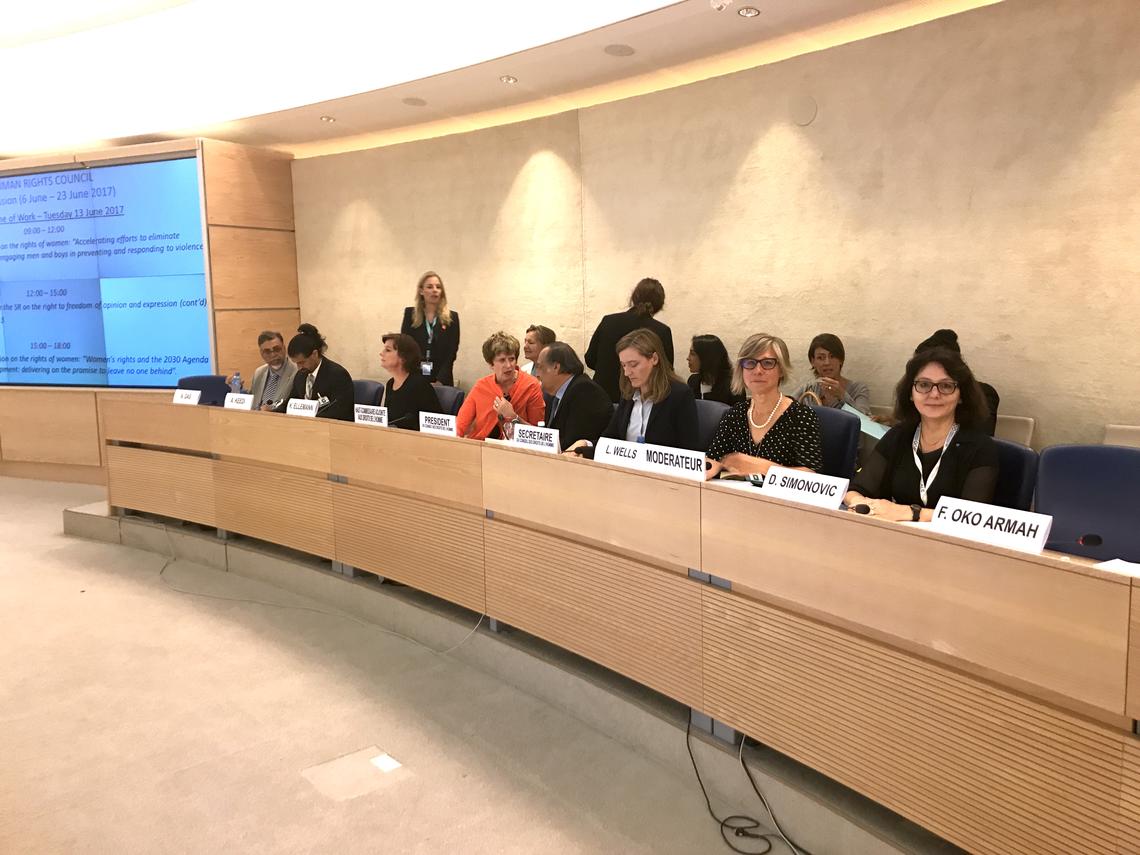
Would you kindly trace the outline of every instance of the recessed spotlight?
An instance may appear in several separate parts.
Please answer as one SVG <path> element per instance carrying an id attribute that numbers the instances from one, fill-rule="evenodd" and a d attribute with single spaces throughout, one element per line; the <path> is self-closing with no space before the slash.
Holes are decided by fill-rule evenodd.
<path id="1" fill-rule="evenodd" d="M 737 12 L 738 15 L 745 18 L 752 18 L 760 15 L 761 13 L 759 9 L 750 6 L 746 6 L 740 8 Z"/>
<path id="2" fill-rule="evenodd" d="M 427 105 L 427 101 L 418 97 L 408 97 L 403 99 L 402 98 L 402 103 L 408 106 L 415 107 L 423 107 Z"/>
<path id="3" fill-rule="evenodd" d="M 333 123 L 337 120 L 333 117 L 328 115 L 322 115 L 319 120 L 326 123 Z"/>
<path id="4" fill-rule="evenodd" d="M 634 48 L 625 44 L 611 44 L 604 47 L 604 52 L 610 56 L 621 57 L 631 56 L 636 52 Z"/>
<path id="5" fill-rule="evenodd" d="M 518 79 L 511 75 L 503 75 L 499 78 L 502 83 L 507 84 L 514 84 L 518 83 Z"/>

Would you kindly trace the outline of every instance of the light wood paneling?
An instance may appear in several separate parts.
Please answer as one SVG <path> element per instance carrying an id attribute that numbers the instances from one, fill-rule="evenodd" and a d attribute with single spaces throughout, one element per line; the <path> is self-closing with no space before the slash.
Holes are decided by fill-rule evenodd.
<path id="1" fill-rule="evenodd" d="M 1131 719 L 1140 720 L 1140 580 L 1132 580 L 1128 665 L 1126 713 Z"/>
<path id="2" fill-rule="evenodd" d="M 467 511 L 348 484 L 332 484 L 335 522 L 336 559 L 352 566 L 385 576 L 479 612 L 485 611 L 483 513 Z"/>
<path id="3" fill-rule="evenodd" d="M 246 387 L 252 382 L 253 373 L 262 363 L 256 339 L 260 333 L 267 330 L 280 332 L 287 345 L 300 322 L 300 312 L 296 309 L 217 310 L 213 313 L 215 338 L 217 345 L 218 373 L 228 375 L 236 370 L 240 370 Z"/>
<path id="4" fill-rule="evenodd" d="M 969 677 L 807 619 L 708 586 L 704 590 L 704 711 L 897 811 L 972 852 L 1035 855 L 1042 852 L 1114 853 L 1121 825 L 1119 815 L 1121 743 L 1132 737 L 1044 706 Z"/>
<path id="5" fill-rule="evenodd" d="M 193 407 L 146 399 L 109 397 L 100 403 L 102 434 L 105 439 L 205 452 L 210 452 L 210 407 Z"/>
<path id="6" fill-rule="evenodd" d="M 295 308 L 299 307 L 298 294 L 295 238 L 293 232 L 219 226 L 209 226 L 209 235 L 212 305 L 215 310 L 258 307 Z"/>
<path id="7" fill-rule="evenodd" d="M 1125 738 L 1123 752 L 1123 767 L 1120 811 L 1121 815 L 1121 833 L 1118 848 L 1119 855 L 1140 855 L 1140 738 Z"/>
<path id="8" fill-rule="evenodd" d="M 103 485 L 107 483 L 106 470 L 102 467 L 44 463 L 8 462 L 0 460 L 0 476 L 32 479 L 49 481 Z"/>
<path id="9" fill-rule="evenodd" d="M 5 461 L 99 466 L 101 462 L 95 395 L 91 390 L 56 390 L 0 389 L 0 454 Z"/>
<path id="10" fill-rule="evenodd" d="M 275 467 L 220 461 L 215 461 L 215 487 L 218 527 L 329 559 L 334 555 L 331 483 L 325 477 L 305 475 L 281 470 Z"/>
<path id="11" fill-rule="evenodd" d="M 220 141 L 203 140 L 203 149 L 207 222 L 211 225 L 227 225 L 292 230 L 294 226 L 291 160 L 289 155 Z"/>
<path id="12" fill-rule="evenodd" d="M 290 467 L 318 472 L 323 476 L 330 472 L 328 420 L 264 412 L 251 412 L 210 407 L 211 449 L 218 456 L 239 458 L 284 467 Z"/>
<path id="13" fill-rule="evenodd" d="M 606 465 L 487 444 L 483 450 L 484 502 L 487 509 L 511 518 L 542 525 L 642 555 L 659 562 L 681 568 L 700 568 L 700 485 L 671 478 L 635 473 Z"/>
<path id="14" fill-rule="evenodd" d="M 1033 560 L 850 515 L 809 509 L 712 487 L 704 491 L 702 512 L 703 570 L 729 579 L 767 597 L 870 628 L 1001 674 L 1011 676 L 1118 715 L 1124 712 L 1129 596 L 1127 579 L 1112 581 L 1038 564 Z"/>
<path id="15" fill-rule="evenodd" d="M 210 526 L 216 525 L 214 482 L 215 461 L 205 457 L 128 447 L 110 446 L 107 450 L 108 500 L 111 505 L 191 521 Z"/>
<path id="16" fill-rule="evenodd" d="M 690 579 L 575 542 L 495 520 L 486 520 L 487 614 L 583 656 L 693 707 L 703 708 L 701 668 L 701 585 Z"/>
<path id="17" fill-rule="evenodd" d="M 483 509 L 482 470 L 482 444 L 477 442 L 434 436 L 396 429 L 384 430 L 344 423 L 330 424 L 331 472 L 355 480 L 476 508 Z"/>
<path id="18" fill-rule="evenodd" d="M 95 391 L 98 417 L 98 441 L 102 457 L 102 465 L 106 465 L 105 447 L 106 442 L 104 413 L 110 401 L 133 401 L 154 404 L 164 404 L 169 403 L 172 395 L 171 391 L 166 389 L 154 391 L 132 390 L 115 390 L 107 391 L 99 390 Z M 124 426 L 120 422 L 120 429 Z"/>

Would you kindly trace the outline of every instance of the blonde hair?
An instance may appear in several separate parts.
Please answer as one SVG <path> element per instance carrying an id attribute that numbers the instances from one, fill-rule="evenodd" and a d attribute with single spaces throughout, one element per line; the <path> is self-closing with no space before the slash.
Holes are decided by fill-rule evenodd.
<path id="1" fill-rule="evenodd" d="M 741 395 L 745 393 L 745 387 L 740 360 L 757 357 L 769 349 L 775 353 L 780 373 L 780 386 L 790 381 L 792 373 L 789 351 L 785 342 L 779 337 L 765 333 L 757 333 L 748 337 L 741 346 L 732 367 L 732 389 L 735 394 Z"/>
<path id="2" fill-rule="evenodd" d="M 446 291 L 442 278 L 435 272 L 430 270 L 421 275 L 416 288 L 413 308 L 412 327 L 421 327 L 425 322 L 425 305 L 422 293 L 422 287 L 428 278 L 434 277 L 439 280 L 441 294 L 437 318 L 442 328 L 446 328 L 452 324 L 452 316 L 448 305 Z"/>
<path id="3" fill-rule="evenodd" d="M 626 349 L 633 349 L 646 358 L 650 358 L 656 353 L 659 361 L 653 368 L 645 387 L 641 391 L 642 401 L 658 402 L 668 397 L 671 381 L 681 381 L 674 371 L 665 354 L 662 342 L 656 333 L 648 329 L 640 328 L 629 333 L 619 340 L 615 348 L 617 354 Z M 634 390 L 624 372 L 619 375 L 620 392 L 623 398 L 632 398 Z"/>
<path id="4" fill-rule="evenodd" d="M 517 361 L 520 351 L 520 344 L 517 338 L 503 330 L 494 333 L 483 342 L 482 349 L 483 357 L 488 364 L 492 363 L 498 354 L 511 354 Z"/>

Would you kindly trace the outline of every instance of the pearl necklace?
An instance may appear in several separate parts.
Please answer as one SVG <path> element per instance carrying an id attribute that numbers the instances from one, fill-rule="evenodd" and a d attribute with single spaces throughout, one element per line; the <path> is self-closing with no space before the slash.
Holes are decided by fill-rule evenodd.
<path id="1" fill-rule="evenodd" d="M 754 406 L 750 404 L 748 411 L 748 420 L 752 428 L 758 430 L 762 430 L 766 428 L 772 420 L 776 413 L 780 405 L 782 399 L 782 395 L 777 395 L 776 403 L 768 417 L 762 424 L 758 424 L 754 421 L 752 413 Z"/>

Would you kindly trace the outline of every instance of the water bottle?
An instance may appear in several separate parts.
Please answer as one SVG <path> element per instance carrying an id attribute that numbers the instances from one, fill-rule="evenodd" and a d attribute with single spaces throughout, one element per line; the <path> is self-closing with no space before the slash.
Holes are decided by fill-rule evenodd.
<path id="1" fill-rule="evenodd" d="M 242 382 L 240 372 L 234 372 L 231 382 L 231 391 L 235 394 L 240 394 L 242 390 Z"/>

